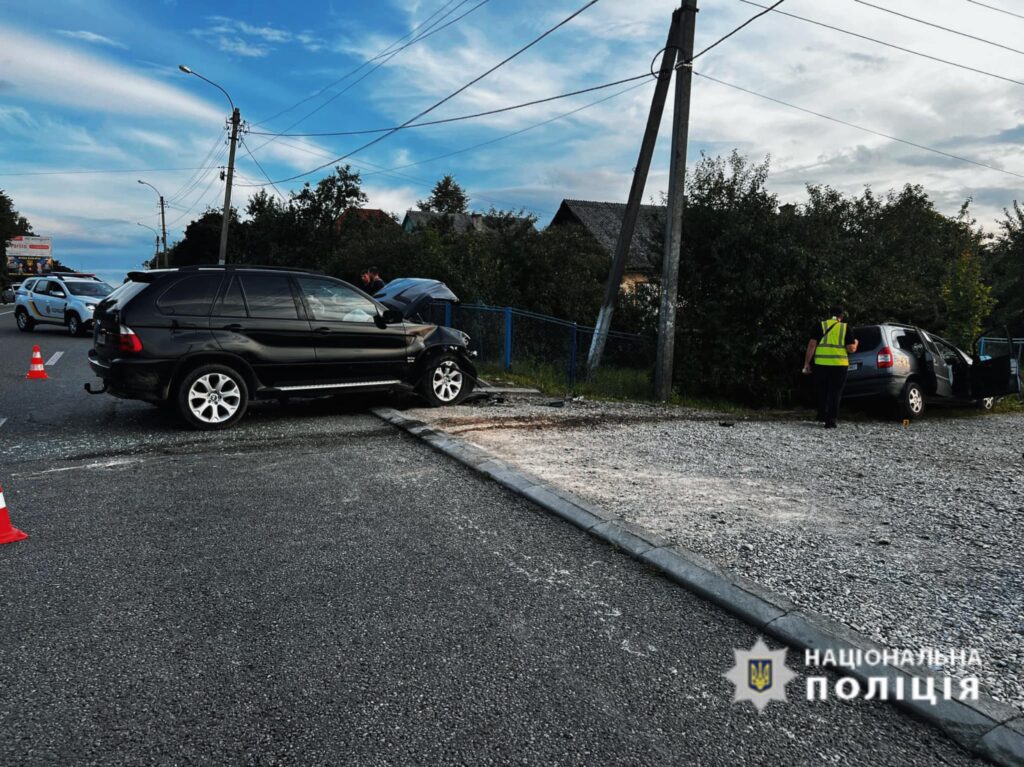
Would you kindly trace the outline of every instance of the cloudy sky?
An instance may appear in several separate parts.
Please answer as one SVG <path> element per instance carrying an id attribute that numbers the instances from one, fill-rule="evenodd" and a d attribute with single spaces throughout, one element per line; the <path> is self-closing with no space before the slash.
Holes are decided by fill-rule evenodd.
<path id="1" fill-rule="evenodd" d="M 238 155 L 238 206 L 266 179 L 248 151 L 274 180 L 300 174 L 366 143 L 367 136 L 272 138 L 256 132 L 332 132 L 379 128 L 401 123 L 469 81 L 584 4 L 582 0 L 345 0 L 282 3 L 179 0 L 8 0 L 0 5 L 0 184 L 40 233 L 54 236 L 57 256 L 79 269 L 114 270 L 133 268 L 152 253 L 152 234 L 137 223 L 158 227 L 157 196 L 137 178 L 155 185 L 168 198 L 168 239 L 177 239 L 192 216 L 223 201 L 218 167 L 225 165 L 227 100 L 213 86 L 177 71 L 182 62 L 228 89 L 250 130 Z M 807 183 L 826 183 L 848 192 L 922 183 L 947 213 L 972 196 L 979 221 L 992 228 L 1002 208 L 1024 197 L 1024 0 L 984 0 L 1002 12 L 968 0 L 788 0 L 778 9 L 989 73 L 970 71 L 774 13 L 762 17 L 697 61 L 697 72 L 775 99 L 990 166 L 978 167 L 817 117 L 704 78 L 694 78 L 689 158 L 739 149 L 757 159 L 771 155 L 771 187 L 785 201 L 799 201 Z M 476 120 L 404 131 L 348 159 L 363 175 L 371 206 L 400 213 L 425 196 L 438 177 L 451 172 L 469 190 L 474 207 L 525 208 L 547 223 L 563 197 L 624 200 L 653 89 L 648 81 Z M 473 113 L 642 74 L 663 44 L 675 0 L 602 0 L 535 47 L 432 113 L 431 118 Z M 704 0 L 697 24 L 698 51 L 760 10 L 742 0 Z M 646 195 L 656 197 L 666 186 L 669 123 L 666 118 Z M 374 68 L 363 64 L 420 26 L 429 35 Z M 881 7 L 989 40 L 990 44 L 900 18 Z M 277 185 L 284 195 L 323 172 Z"/>

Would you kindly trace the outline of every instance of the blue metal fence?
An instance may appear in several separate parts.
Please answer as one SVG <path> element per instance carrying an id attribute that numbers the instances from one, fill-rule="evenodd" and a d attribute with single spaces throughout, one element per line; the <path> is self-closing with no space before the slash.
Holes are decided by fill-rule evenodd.
<path id="1" fill-rule="evenodd" d="M 536 366 L 552 366 L 564 370 L 567 385 L 572 388 L 585 373 L 586 362 L 594 328 L 558 318 L 511 307 L 498 307 L 481 304 L 452 304 L 448 302 L 440 302 L 430 306 L 425 320 L 462 330 L 471 336 L 470 348 L 478 353 L 481 362 L 509 371 Z M 609 333 L 601 368 L 623 368 L 648 372 L 654 368 L 654 339 L 639 334 L 614 331 Z"/>
<path id="2" fill-rule="evenodd" d="M 982 337 L 978 343 L 978 356 L 983 357 L 988 353 L 990 357 L 993 351 L 1001 357 L 1009 342 L 1010 348 L 1010 356 L 1014 356 L 1019 362 L 1022 358 L 1022 351 L 1024 351 L 1024 338 L 1014 338 L 1009 340 L 1004 337 Z M 986 353 L 986 346 L 988 350 Z"/>

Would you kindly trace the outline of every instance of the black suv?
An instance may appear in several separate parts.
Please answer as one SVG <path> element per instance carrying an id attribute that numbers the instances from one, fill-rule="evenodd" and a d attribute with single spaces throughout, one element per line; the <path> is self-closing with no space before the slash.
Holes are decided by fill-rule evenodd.
<path id="1" fill-rule="evenodd" d="M 1021 392 L 1018 361 L 1012 356 L 1012 344 L 1006 344 L 1006 354 L 992 357 L 971 356 L 947 341 L 918 327 L 889 323 L 856 327 L 851 331 L 859 343 L 857 352 L 849 356 L 849 372 L 843 399 L 880 398 L 895 402 L 900 417 L 911 419 L 923 416 L 926 404 L 943 405 L 979 405 L 991 408 L 992 398 Z"/>
<path id="2" fill-rule="evenodd" d="M 458 300 L 438 281 L 409 279 L 389 283 L 387 293 L 378 301 L 347 283 L 318 273 L 265 267 L 205 266 L 129 273 L 128 280 L 95 307 L 94 347 L 89 352 L 90 367 L 103 382 L 102 393 L 174 406 L 189 425 L 200 430 L 229 427 L 243 416 L 250 399 L 321 395 L 349 391 L 417 391 L 433 406 L 457 404 L 471 392 L 477 376 L 468 351 L 468 336 L 460 331 L 417 321 L 418 312 L 433 299 Z"/>

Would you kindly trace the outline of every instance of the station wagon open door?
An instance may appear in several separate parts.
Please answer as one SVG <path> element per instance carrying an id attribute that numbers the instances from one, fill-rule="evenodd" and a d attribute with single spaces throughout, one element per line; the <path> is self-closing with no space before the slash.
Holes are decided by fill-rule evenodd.
<path id="1" fill-rule="evenodd" d="M 1021 393 L 1020 366 L 1008 329 L 1001 332 L 986 334 L 984 346 L 976 343 L 971 373 L 971 393 L 975 399 L 1004 396 Z"/>

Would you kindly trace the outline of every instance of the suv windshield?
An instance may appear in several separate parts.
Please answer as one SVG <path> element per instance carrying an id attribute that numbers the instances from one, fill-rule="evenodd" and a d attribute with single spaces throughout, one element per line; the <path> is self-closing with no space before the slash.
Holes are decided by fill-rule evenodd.
<path id="1" fill-rule="evenodd" d="M 70 293 L 78 296 L 103 298 L 112 292 L 113 288 L 109 285 L 102 282 L 86 281 L 67 281 L 65 284 Z"/>

